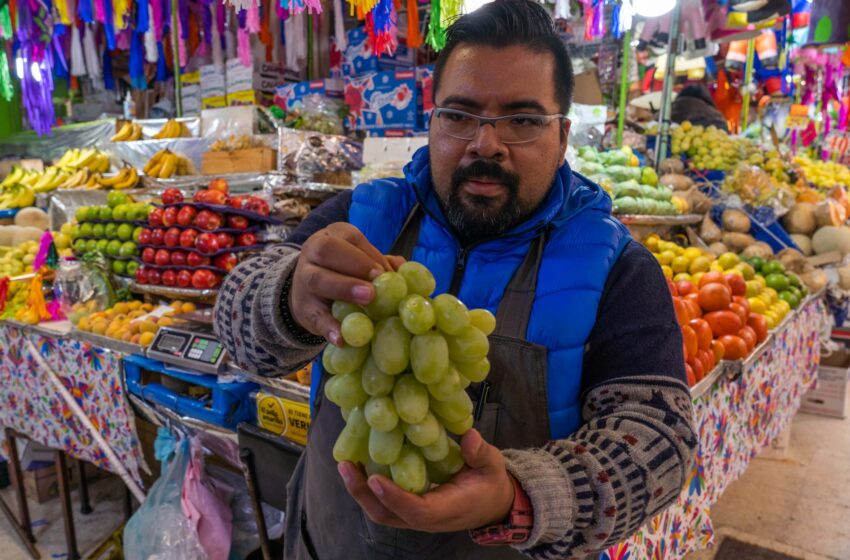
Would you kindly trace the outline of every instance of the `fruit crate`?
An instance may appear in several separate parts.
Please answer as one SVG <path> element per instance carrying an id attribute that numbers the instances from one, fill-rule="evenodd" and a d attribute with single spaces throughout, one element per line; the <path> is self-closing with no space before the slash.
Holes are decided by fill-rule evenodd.
<path id="1" fill-rule="evenodd" d="M 227 151 L 209 151 L 202 154 L 201 171 L 202 175 L 216 175 L 249 172 L 261 173 L 276 170 L 276 154 L 273 149 L 266 147 L 258 147 L 246 149 Z"/>
<path id="2" fill-rule="evenodd" d="M 181 415 L 229 429 L 234 430 L 240 422 L 250 421 L 255 404 L 251 396 L 259 388 L 258 384 L 247 382 L 219 383 L 217 376 L 197 373 L 172 367 L 160 361 L 136 355 L 124 357 L 124 371 L 129 392 L 143 399 L 160 405 Z"/>

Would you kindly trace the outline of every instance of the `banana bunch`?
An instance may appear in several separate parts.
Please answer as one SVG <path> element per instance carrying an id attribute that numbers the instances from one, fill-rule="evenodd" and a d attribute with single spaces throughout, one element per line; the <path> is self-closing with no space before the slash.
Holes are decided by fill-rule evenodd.
<path id="1" fill-rule="evenodd" d="M 86 168 L 75 171 L 66 181 L 59 185 L 58 189 L 87 189 L 92 190 L 100 187 L 99 181 L 100 173 L 93 172 Z"/>
<path id="2" fill-rule="evenodd" d="M 106 188 L 111 188 L 117 190 L 122 190 L 136 187 L 138 184 L 140 179 L 137 170 L 131 166 L 125 166 L 115 176 L 107 178 L 100 177 L 99 181 L 99 185 Z"/>
<path id="3" fill-rule="evenodd" d="M 35 202 L 35 194 L 32 189 L 22 184 L 14 184 L 4 189 L 0 197 L 0 209 L 7 209 L 22 208 L 32 206 Z"/>
<path id="4" fill-rule="evenodd" d="M 119 130 L 110 140 L 114 142 L 133 141 L 142 140 L 142 126 L 133 121 L 125 121 Z"/>
<path id="5" fill-rule="evenodd" d="M 58 161 L 54 162 L 54 166 L 62 168 L 70 168 L 74 170 L 86 168 L 94 172 L 101 173 L 107 172 L 111 166 L 109 158 L 106 153 L 96 149 L 90 148 L 85 148 L 81 149 L 75 148 L 70 148 Z"/>
<path id="6" fill-rule="evenodd" d="M 145 166 L 143 170 L 147 176 L 165 179 L 175 176 L 183 176 L 196 174 L 193 164 L 184 156 L 171 152 L 170 150 L 164 149 L 156 153 Z"/>
<path id="7" fill-rule="evenodd" d="M 166 123 L 153 137 L 153 139 L 167 139 L 185 137 L 191 137 L 191 133 L 185 123 L 179 122 L 174 119 L 169 119 Z"/>
<path id="8" fill-rule="evenodd" d="M 24 183 L 32 188 L 35 193 L 43 193 L 52 191 L 58 188 L 69 179 L 74 174 L 74 170 L 69 168 L 61 167 L 55 165 L 47 168 L 44 172 L 40 174 L 39 178 L 33 182 Z"/>
<path id="9" fill-rule="evenodd" d="M 12 170 L 0 184 L 0 189 L 4 189 L 8 187 L 19 183 L 23 183 L 27 180 L 31 180 L 32 177 L 40 174 L 38 172 L 25 169 L 19 166 L 13 166 Z"/>

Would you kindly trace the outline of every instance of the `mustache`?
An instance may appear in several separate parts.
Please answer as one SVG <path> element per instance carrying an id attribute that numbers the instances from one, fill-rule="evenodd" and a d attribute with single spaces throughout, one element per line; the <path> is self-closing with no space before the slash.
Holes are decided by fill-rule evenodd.
<path id="1" fill-rule="evenodd" d="M 483 160 L 477 160 L 467 166 L 463 167 L 459 167 L 452 173 L 452 191 L 456 192 L 465 180 L 485 178 L 504 184 L 511 194 L 515 196 L 518 191 L 520 179 L 518 175 L 507 171 L 501 166 L 495 162 Z"/>

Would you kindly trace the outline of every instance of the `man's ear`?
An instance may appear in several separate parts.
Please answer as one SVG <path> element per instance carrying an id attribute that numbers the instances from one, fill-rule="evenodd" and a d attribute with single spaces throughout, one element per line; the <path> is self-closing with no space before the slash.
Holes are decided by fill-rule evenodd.
<path id="1" fill-rule="evenodd" d="M 564 118 L 562 124 L 560 131 L 561 131 L 561 139 L 562 151 L 566 151 L 568 143 L 569 134 L 571 127 L 571 122 L 568 118 Z"/>

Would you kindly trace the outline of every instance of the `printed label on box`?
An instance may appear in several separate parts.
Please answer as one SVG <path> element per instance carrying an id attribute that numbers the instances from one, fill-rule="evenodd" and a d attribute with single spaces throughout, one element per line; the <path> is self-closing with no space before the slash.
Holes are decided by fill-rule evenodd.
<path id="1" fill-rule="evenodd" d="M 205 109 L 222 108 L 227 106 L 227 98 L 223 95 L 219 96 L 207 97 L 202 98 L 202 107 Z"/>
<path id="2" fill-rule="evenodd" d="M 293 84 L 286 84 L 279 86 L 275 89 L 275 104 L 286 110 L 291 110 L 308 95 L 317 95 L 334 98 L 342 98 L 343 90 L 342 82 L 338 80 L 328 79 L 305 81 Z"/>
<path id="3" fill-rule="evenodd" d="M 423 130 L 428 130 L 431 116 L 434 110 L 433 87 L 433 79 L 434 65 L 421 66 L 416 68 L 417 84 L 419 96 L 420 112 L 420 119 L 419 128 Z"/>
<path id="4" fill-rule="evenodd" d="M 342 74 L 345 76 L 357 76 L 378 70 L 378 58 L 374 54 L 368 40 L 368 36 L 363 25 L 349 31 L 347 35 L 347 45 L 343 54 L 342 67 Z"/>
<path id="5" fill-rule="evenodd" d="M 201 76 L 200 71 L 188 72 L 190 73 L 181 74 L 180 81 L 182 85 L 187 85 L 200 84 L 201 80 Z"/>
<path id="6" fill-rule="evenodd" d="M 349 108 L 348 124 L 350 129 L 370 130 L 381 129 L 411 129 L 417 126 L 417 90 L 415 73 L 411 71 L 386 71 L 355 78 L 346 78 L 345 93 L 345 100 Z"/>
<path id="7" fill-rule="evenodd" d="M 308 403 L 298 402 L 285 398 L 260 392 L 257 396 L 257 416 L 258 424 L 264 429 L 292 440 L 303 445 L 307 445 L 307 434 L 310 424 L 310 412 Z"/>

